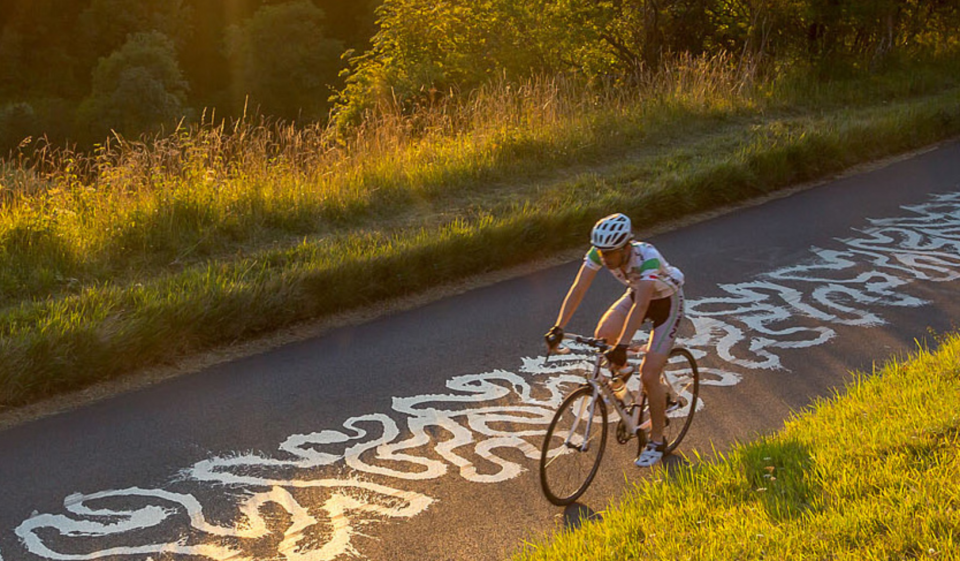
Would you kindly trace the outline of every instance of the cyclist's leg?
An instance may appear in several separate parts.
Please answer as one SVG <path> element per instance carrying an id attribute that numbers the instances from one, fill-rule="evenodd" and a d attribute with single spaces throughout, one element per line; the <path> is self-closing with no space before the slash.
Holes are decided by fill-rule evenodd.
<path id="1" fill-rule="evenodd" d="M 616 341 L 622 331 L 627 318 L 633 304 L 632 292 L 628 290 L 606 311 L 598 323 L 594 336 L 609 342 Z"/>
<path id="2" fill-rule="evenodd" d="M 660 377 L 669 355 L 648 350 L 641 364 L 641 383 L 648 397 L 647 401 L 650 412 L 651 428 L 649 440 L 653 442 L 662 442 L 665 423 L 666 389 L 660 382 Z"/>
<path id="3" fill-rule="evenodd" d="M 654 324 L 648 343 L 647 352 L 641 365 L 641 382 L 647 394 L 651 418 L 650 442 L 662 442 L 665 423 L 666 389 L 660 382 L 660 378 L 676 339 L 680 324 L 684 316 L 684 302 L 682 289 L 665 301 L 661 300 L 651 304 L 651 311 L 648 315 Z"/>

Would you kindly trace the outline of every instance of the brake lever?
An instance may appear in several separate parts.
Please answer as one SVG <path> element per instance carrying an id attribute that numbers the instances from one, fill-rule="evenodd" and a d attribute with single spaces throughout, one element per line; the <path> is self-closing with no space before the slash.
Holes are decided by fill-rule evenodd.
<path id="1" fill-rule="evenodd" d="M 548 347 L 548 350 L 543 363 L 543 366 L 547 366 L 549 363 L 549 359 L 554 355 L 564 355 L 571 354 L 572 351 L 569 348 L 562 345 L 558 345 L 558 346 L 552 349 Z"/>

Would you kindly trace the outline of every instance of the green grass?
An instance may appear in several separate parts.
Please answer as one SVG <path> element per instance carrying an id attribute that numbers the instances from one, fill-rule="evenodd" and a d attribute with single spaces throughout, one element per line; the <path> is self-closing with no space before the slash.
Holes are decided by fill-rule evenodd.
<path id="1" fill-rule="evenodd" d="M 43 148 L 38 159 L 0 163 L 0 407 L 13 406 L 123 374 L 138 367 L 264 333 L 292 323 L 410 293 L 473 274 L 518 264 L 547 252 L 581 245 L 592 222 L 616 209 L 644 227 L 753 197 L 802 181 L 823 177 L 858 163 L 913 149 L 960 134 L 960 82 L 957 61 L 812 89 L 737 73 L 728 59 L 682 59 L 669 71 L 636 86 L 588 86 L 560 78 L 490 86 L 472 94 L 468 103 L 447 102 L 413 116 L 382 115 L 369 121 L 346 143 L 320 128 L 299 129 L 271 123 L 208 124 L 148 142 L 114 140 L 88 155 Z"/>
<path id="2" fill-rule="evenodd" d="M 780 432 L 734 448 L 729 454 L 708 462 L 698 456 L 692 464 L 668 474 L 662 471 L 650 482 L 637 485 L 620 504 L 603 514 L 603 520 L 523 548 L 513 561 L 553 560 L 740 559 L 903 560 L 907 559 L 960 560 L 960 414 L 960 334 L 947 337 L 936 351 L 923 349 L 905 360 L 893 360 L 874 375 L 858 375 L 849 387 L 792 418 Z"/>

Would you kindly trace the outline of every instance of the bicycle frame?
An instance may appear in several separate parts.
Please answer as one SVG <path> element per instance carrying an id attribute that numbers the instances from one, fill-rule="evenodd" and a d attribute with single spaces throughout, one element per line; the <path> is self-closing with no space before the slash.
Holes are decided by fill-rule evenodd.
<path id="1" fill-rule="evenodd" d="M 639 404 L 633 403 L 628 407 L 623 407 L 619 399 L 617 399 L 602 373 L 604 358 L 602 353 L 609 347 L 605 343 L 591 338 L 571 334 L 564 337 L 595 348 L 595 358 L 592 373 L 586 377 L 586 384 L 593 388 L 592 396 L 589 402 L 589 415 L 585 429 L 583 443 L 580 447 L 581 451 L 585 451 L 589 448 L 590 436 L 597 398 L 601 396 L 607 404 L 612 406 L 630 434 L 636 435 L 638 430 L 637 421 L 626 409 L 639 409 Z M 584 402 L 573 426 L 565 442 L 565 447 L 578 447 L 571 444 L 570 440 L 577 430 L 585 412 L 582 408 L 586 406 L 588 402 Z M 633 354 L 632 359 L 641 358 L 645 354 L 641 351 Z M 561 347 L 557 354 L 568 354 L 570 350 Z M 621 372 L 628 373 L 629 369 Z M 671 386 L 670 391 L 674 391 Z"/>

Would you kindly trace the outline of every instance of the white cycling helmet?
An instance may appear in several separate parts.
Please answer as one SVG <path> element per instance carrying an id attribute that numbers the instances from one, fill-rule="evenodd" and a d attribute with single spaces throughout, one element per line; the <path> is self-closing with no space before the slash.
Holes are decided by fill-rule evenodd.
<path id="1" fill-rule="evenodd" d="M 620 213 L 616 213 L 603 218 L 596 223 L 591 232 L 591 242 L 593 246 L 600 250 L 613 250 L 618 249 L 626 245 L 632 238 L 631 220 L 625 215 Z"/>

